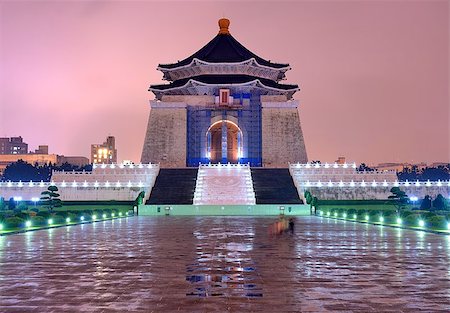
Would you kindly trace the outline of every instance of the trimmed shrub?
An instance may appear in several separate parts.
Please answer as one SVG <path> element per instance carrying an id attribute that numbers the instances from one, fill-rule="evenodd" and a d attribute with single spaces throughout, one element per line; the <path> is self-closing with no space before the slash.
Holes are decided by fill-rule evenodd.
<path id="1" fill-rule="evenodd" d="M 33 226 L 43 226 L 47 225 L 47 219 L 41 216 L 33 216 L 35 217 L 31 217 L 30 220 L 31 221 Z"/>
<path id="2" fill-rule="evenodd" d="M 5 229 L 7 229 L 20 228 L 24 226 L 25 222 L 25 220 L 19 217 L 7 217 L 3 222 Z"/>
<path id="3" fill-rule="evenodd" d="M 51 215 L 48 211 L 39 211 L 37 214 L 37 216 L 40 216 L 44 218 L 44 219 L 48 219 Z"/>
<path id="4" fill-rule="evenodd" d="M 58 211 L 54 214 L 62 217 L 65 219 L 69 214 L 68 211 Z"/>
<path id="5" fill-rule="evenodd" d="M 437 216 L 435 213 L 431 212 L 427 212 L 422 214 L 421 213 L 422 218 L 426 220 L 430 219 L 431 218 Z"/>
<path id="6" fill-rule="evenodd" d="M 20 202 L 18 206 L 17 207 L 18 210 L 23 211 L 21 210 L 26 210 L 28 209 L 28 205 L 24 202 Z"/>
<path id="7" fill-rule="evenodd" d="M 349 216 L 353 216 L 353 214 L 356 214 L 357 210 L 355 209 L 348 209 L 347 212 L 348 217 Z"/>
<path id="8" fill-rule="evenodd" d="M 402 210 L 404 211 L 400 211 L 400 216 L 403 218 L 405 218 L 411 215 L 415 215 L 416 213 L 413 212 L 408 210 Z"/>
<path id="9" fill-rule="evenodd" d="M 368 213 L 371 218 L 376 216 L 380 216 L 381 214 L 382 213 L 378 210 L 369 210 Z"/>
<path id="10" fill-rule="evenodd" d="M 23 219 L 26 220 L 29 218 L 29 214 L 25 212 L 19 212 L 15 214 L 15 216 Z"/>
<path id="11" fill-rule="evenodd" d="M 367 214 L 367 212 L 363 210 L 358 210 L 357 213 L 357 219 L 363 220 Z"/>
<path id="12" fill-rule="evenodd" d="M 426 219 L 426 224 L 433 228 L 440 229 L 446 229 L 448 228 L 448 224 L 447 219 L 443 216 L 433 216 L 431 217 Z"/>
<path id="13" fill-rule="evenodd" d="M 71 223 L 72 222 L 80 220 L 79 219 L 76 214 L 72 213 L 68 213 L 66 216 L 66 218 L 70 218 Z"/>
<path id="14" fill-rule="evenodd" d="M 92 216 L 89 214 L 83 214 L 81 215 L 80 215 L 77 217 L 79 221 L 81 216 L 85 217 L 84 218 L 84 221 L 88 221 L 92 220 Z"/>
<path id="15" fill-rule="evenodd" d="M 414 214 L 411 214 L 403 218 L 403 221 L 405 225 L 410 226 L 418 226 L 419 216 Z"/>
<path id="16" fill-rule="evenodd" d="M 55 224 L 65 224 L 66 222 L 66 218 L 64 216 L 57 214 L 55 214 L 55 215 L 48 217 L 52 219 L 54 225 Z"/>

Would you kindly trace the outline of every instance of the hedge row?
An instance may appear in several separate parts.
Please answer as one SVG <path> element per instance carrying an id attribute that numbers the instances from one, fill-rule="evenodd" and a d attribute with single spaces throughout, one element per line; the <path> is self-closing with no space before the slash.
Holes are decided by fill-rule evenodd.
<path id="1" fill-rule="evenodd" d="M 52 224 L 65 224 L 68 217 L 72 222 L 79 221 L 83 215 L 84 221 L 88 221 L 92 220 L 92 216 L 95 214 L 99 220 L 105 213 L 109 218 L 113 214 L 117 217 L 120 213 L 124 216 L 129 212 L 126 210 L 105 209 L 101 210 L 93 210 L 71 211 L 67 211 L 51 213 L 47 211 L 40 211 L 35 214 L 37 215 L 31 215 L 25 212 L 5 211 L 0 213 L 0 222 L 5 230 L 7 229 L 24 228 L 27 221 L 30 221 L 33 227 L 38 226 L 44 226 L 48 224 L 48 220 L 52 218 Z"/>
<path id="2" fill-rule="evenodd" d="M 381 222 L 388 224 L 397 224 L 397 221 L 400 217 L 402 225 L 411 226 L 420 226 L 420 221 L 424 221 L 424 227 L 442 230 L 448 230 L 450 219 L 450 214 L 438 214 L 431 212 L 418 213 L 418 212 L 407 210 L 403 210 L 398 213 L 393 209 L 354 209 L 333 208 L 329 209 L 325 209 L 320 211 L 322 215 L 326 216 L 350 219 L 365 220 L 368 215 L 370 221 L 377 222 Z"/>

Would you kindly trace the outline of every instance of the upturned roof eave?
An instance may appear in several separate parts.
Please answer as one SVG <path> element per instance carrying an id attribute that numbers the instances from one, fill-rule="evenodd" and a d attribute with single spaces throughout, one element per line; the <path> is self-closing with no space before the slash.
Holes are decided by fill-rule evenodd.
<path id="1" fill-rule="evenodd" d="M 299 91 L 301 89 L 296 85 L 283 85 L 286 86 L 292 86 L 292 88 L 287 89 L 271 87 L 266 85 L 258 79 L 255 79 L 247 82 L 241 83 L 224 83 L 210 84 L 195 80 L 196 79 L 189 79 L 184 85 L 171 88 L 163 88 L 165 89 L 154 88 L 157 86 L 169 86 L 169 84 L 155 85 L 151 85 L 147 91 L 155 92 L 155 91 L 159 92 L 163 92 L 186 88 L 189 84 L 196 83 L 203 86 L 243 86 L 255 84 L 259 84 L 265 88 L 276 91 L 285 92 Z"/>
<path id="2" fill-rule="evenodd" d="M 274 64 L 281 65 L 284 67 L 273 67 L 261 64 L 253 57 L 246 60 L 238 62 L 210 62 L 202 60 L 197 58 L 193 58 L 189 64 L 183 65 L 176 67 L 164 67 L 164 64 L 160 64 L 158 65 L 157 70 L 163 72 L 170 72 L 182 69 L 191 67 L 195 62 L 200 62 L 206 65 L 241 65 L 250 62 L 254 62 L 258 67 L 265 68 L 270 70 L 285 71 L 292 69 L 289 64 L 273 63 Z M 174 63 L 172 64 L 165 64 L 166 65 L 174 65 L 178 63 Z"/>

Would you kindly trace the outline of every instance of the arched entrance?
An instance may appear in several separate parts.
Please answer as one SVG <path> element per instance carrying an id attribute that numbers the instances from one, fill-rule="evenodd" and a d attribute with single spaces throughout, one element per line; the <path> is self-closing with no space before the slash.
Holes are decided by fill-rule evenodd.
<path id="1" fill-rule="evenodd" d="M 238 126 L 234 122 L 227 120 L 219 120 L 210 126 L 207 132 L 207 153 L 211 163 L 226 163 L 228 162 L 237 164 L 242 155 L 242 132 Z"/>

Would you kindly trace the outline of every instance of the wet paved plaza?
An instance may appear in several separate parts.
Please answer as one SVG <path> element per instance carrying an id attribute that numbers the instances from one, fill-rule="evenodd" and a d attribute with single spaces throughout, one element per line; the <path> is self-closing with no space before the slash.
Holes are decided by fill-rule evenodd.
<path id="1" fill-rule="evenodd" d="M 132 217 L 127 219 L 115 220 L 0 237 L 0 312 L 228 312 L 333 312 L 450 312 L 450 237 L 421 232 L 310 217 L 297 218 L 295 234 L 271 237 L 267 234 L 268 225 L 275 220 L 270 218 L 180 217 Z"/>

